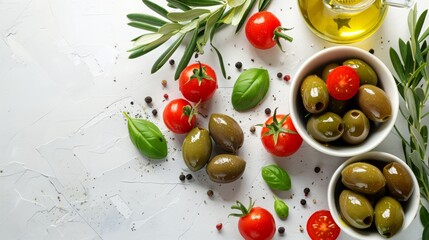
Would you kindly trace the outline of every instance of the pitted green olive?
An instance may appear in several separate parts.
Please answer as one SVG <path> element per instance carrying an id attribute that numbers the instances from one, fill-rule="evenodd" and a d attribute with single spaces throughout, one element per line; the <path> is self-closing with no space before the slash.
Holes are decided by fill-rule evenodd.
<path id="1" fill-rule="evenodd" d="M 205 166 L 210 158 L 212 149 L 212 144 L 210 136 L 208 130 L 203 128 L 196 127 L 189 132 L 186 136 L 183 142 L 182 147 L 182 153 L 183 159 L 188 168 L 192 171 L 197 171 Z"/>
<path id="2" fill-rule="evenodd" d="M 369 227 L 372 223 L 374 217 L 373 216 L 374 211 L 372 206 L 368 200 L 363 196 L 359 194 L 349 190 L 343 190 L 339 197 L 339 204 L 341 215 L 347 223 L 356 228 L 360 229 L 364 229 Z"/>
<path id="3" fill-rule="evenodd" d="M 395 162 L 393 162 L 386 165 L 383 169 L 383 174 L 386 179 L 387 186 L 390 193 L 393 197 L 400 201 L 407 201 L 411 195 L 414 189 L 413 181 L 412 178 L 408 172 L 403 166 Z"/>
<path id="4" fill-rule="evenodd" d="M 376 86 L 378 82 L 378 78 L 376 73 L 372 67 L 365 62 L 361 60 L 357 59 L 350 59 L 343 62 L 343 65 L 349 66 L 355 69 L 359 76 L 361 85 L 368 84 L 370 84 Z"/>
<path id="5" fill-rule="evenodd" d="M 398 201 L 391 197 L 385 196 L 377 202 L 376 206 L 375 204 L 374 220 L 377 231 L 383 236 L 389 238 L 396 234 L 402 226 L 404 219 L 404 213 L 403 209 L 401 205 Z"/>
<path id="6" fill-rule="evenodd" d="M 390 101 L 388 97 L 385 92 L 381 89 L 375 86 L 368 84 L 360 86 L 359 90 L 357 94 L 357 99 L 360 110 L 365 113 L 366 116 L 371 120 L 377 122 L 384 122 L 388 120 L 392 114 L 392 109 Z"/>
<path id="7" fill-rule="evenodd" d="M 322 80 L 326 82 L 328 76 L 331 71 L 335 68 L 339 66 L 337 63 L 332 63 L 327 65 L 323 68 L 322 73 Z"/>
<path id="8" fill-rule="evenodd" d="M 235 153 L 242 146 L 244 139 L 244 135 L 242 130 L 238 123 L 234 119 L 227 115 L 223 114 L 211 114 L 209 122 L 209 130 L 210 134 L 217 146 L 226 151 L 231 153 Z"/>
<path id="9" fill-rule="evenodd" d="M 232 182 L 239 178 L 243 173 L 245 169 L 246 163 L 243 159 L 236 155 L 228 154 L 221 154 L 212 158 L 207 165 L 206 170 L 210 179 L 215 182 L 220 183 L 227 183 Z"/>
<path id="10" fill-rule="evenodd" d="M 342 178 L 341 179 L 343 184 L 350 189 L 360 193 L 367 194 L 374 194 L 378 192 L 384 188 L 386 184 L 385 178 L 380 170 L 376 167 L 374 165 L 362 162 L 356 162 L 350 164 L 343 169 L 341 173 Z"/>
<path id="11" fill-rule="evenodd" d="M 306 110 L 311 113 L 319 113 L 323 111 L 327 108 L 329 101 L 329 93 L 327 89 L 326 84 L 323 80 L 316 75 L 310 75 L 305 78 L 302 83 L 300 90 L 303 103 Z"/>
<path id="12" fill-rule="evenodd" d="M 362 111 L 356 109 L 348 111 L 343 117 L 344 125 L 344 132 L 341 138 L 346 142 L 350 144 L 358 144 L 364 141 L 367 137 L 369 133 L 370 129 L 370 124 L 368 119 Z"/>
<path id="13" fill-rule="evenodd" d="M 342 118 L 336 114 L 331 112 L 327 112 L 320 115 L 315 115 L 311 116 L 307 123 L 307 130 L 310 135 L 316 140 L 322 142 L 329 142 L 334 141 L 340 138 L 344 131 L 344 126 Z"/>

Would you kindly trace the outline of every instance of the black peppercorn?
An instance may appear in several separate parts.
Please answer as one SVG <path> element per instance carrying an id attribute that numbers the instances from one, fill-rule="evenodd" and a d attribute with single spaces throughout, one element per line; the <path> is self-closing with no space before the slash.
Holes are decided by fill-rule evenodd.
<path id="1" fill-rule="evenodd" d="M 321 167 L 315 167 L 314 169 L 315 173 L 319 173 L 321 169 L 319 168 Z"/>
<path id="2" fill-rule="evenodd" d="M 270 113 L 271 115 L 271 109 L 270 108 L 266 108 L 265 110 L 265 114 L 269 115 Z"/>
<path id="3" fill-rule="evenodd" d="M 235 66 L 237 69 L 241 69 L 242 67 L 242 63 L 241 62 L 237 62 L 236 61 Z"/>
<path id="4" fill-rule="evenodd" d="M 207 193 L 208 196 L 211 197 L 215 194 L 214 193 L 212 190 L 208 190 Z"/>
<path id="5" fill-rule="evenodd" d="M 184 181 L 186 178 L 184 174 L 180 174 L 179 179 L 181 180 L 179 181 Z"/>
<path id="6" fill-rule="evenodd" d="M 280 234 L 284 234 L 285 232 L 285 228 L 283 227 L 279 227 L 278 230 L 279 235 Z"/>
<path id="7" fill-rule="evenodd" d="M 187 174 L 186 177 L 187 180 L 191 180 L 192 179 L 192 175 L 191 174 Z"/>
<path id="8" fill-rule="evenodd" d="M 307 186 L 305 189 L 304 187 L 304 192 L 305 196 L 308 196 L 309 192 L 310 194 L 310 190 Z"/>
<path id="9" fill-rule="evenodd" d="M 174 65 L 175 63 L 174 59 L 170 59 L 169 62 L 170 65 Z"/>
<path id="10" fill-rule="evenodd" d="M 256 129 L 254 125 L 253 124 L 250 128 L 250 132 L 253 133 L 257 130 Z"/>
<path id="11" fill-rule="evenodd" d="M 156 116 L 157 116 L 158 111 L 155 109 L 153 109 L 152 112 L 153 115 Z"/>
<path id="12" fill-rule="evenodd" d="M 301 205 L 305 206 L 306 204 L 306 200 L 305 199 L 301 199 L 300 202 Z"/>
<path id="13" fill-rule="evenodd" d="M 146 98 L 144 99 L 147 104 L 148 102 L 148 104 L 152 102 L 152 98 L 150 96 L 146 96 L 148 97 L 144 97 Z"/>
<path id="14" fill-rule="evenodd" d="M 277 75 L 278 78 L 282 78 L 283 74 L 280 72 L 278 72 Z"/>

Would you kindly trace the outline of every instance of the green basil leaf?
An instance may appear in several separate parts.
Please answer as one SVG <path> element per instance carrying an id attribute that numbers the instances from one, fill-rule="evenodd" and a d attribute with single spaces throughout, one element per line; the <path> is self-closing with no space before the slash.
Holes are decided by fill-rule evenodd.
<path id="1" fill-rule="evenodd" d="M 421 204 L 420 213 L 420 219 L 423 226 L 429 226 L 429 213 L 427 209 L 422 205 Z"/>
<path id="2" fill-rule="evenodd" d="M 285 219 L 288 217 L 289 213 L 289 209 L 285 202 L 278 198 L 274 196 L 275 201 L 274 202 L 274 209 L 279 218 L 284 220 Z"/>
<path id="3" fill-rule="evenodd" d="M 242 72 L 236 81 L 233 87 L 232 96 L 231 101 L 234 108 L 238 111 L 243 111 L 248 110 L 254 107 L 261 102 L 267 93 L 269 88 L 270 81 L 268 72 L 266 69 L 256 68 L 252 68 Z"/>
<path id="4" fill-rule="evenodd" d="M 269 165 L 262 168 L 262 176 L 264 180 L 268 185 L 271 189 L 288 191 L 291 187 L 291 180 L 287 172 L 278 166 L 274 164 L 270 165 Z"/>
<path id="5" fill-rule="evenodd" d="M 127 113 L 124 112 L 124 116 L 128 119 L 128 129 L 130 138 L 132 142 L 139 151 L 141 153 L 146 157 L 152 159 L 161 159 L 166 157 L 168 152 L 167 149 L 167 142 L 164 136 L 158 127 L 153 123 L 147 120 L 143 119 L 137 119 L 129 117 Z"/>

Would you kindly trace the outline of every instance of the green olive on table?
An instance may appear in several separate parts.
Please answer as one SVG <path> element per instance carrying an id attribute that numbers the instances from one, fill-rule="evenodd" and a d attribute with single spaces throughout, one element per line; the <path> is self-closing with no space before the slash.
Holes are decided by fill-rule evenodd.
<path id="1" fill-rule="evenodd" d="M 371 120 L 375 122 L 384 122 L 388 120 L 392 114 L 392 109 L 390 101 L 388 97 L 384 91 L 376 86 L 368 84 L 364 85 L 360 86 L 357 95 L 357 100 L 360 110 L 365 113 L 366 116 Z"/>
<path id="2" fill-rule="evenodd" d="M 375 194 L 384 188 L 386 184 L 386 180 L 382 173 L 378 168 L 371 164 L 363 162 L 356 162 L 346 166 L 341 173 L 341 180 L 344 185 L 348 188 L 357 192 L 365 194 Z"/>
<path id="3" fill-rule="evenodd" d="M 352 145 L 358 144 L 364 141 L 368 137 L 370 130 L 370 123 L 368 119 L 362 111 L 355 109 L 349 111 L 343 116 L 344 128 L 344 132 L 342 136 L 342 139 L 349 144 L 354 144 Z"/>
<path id="4" fill-rule="evenodd" d="M 404 213 L 403 209 L 401 205 L 398 201 L 393 198 L 389 196 L 385 196 L 379 200 L 375 206 L 374 215 L 374 222 L 378 232 L 383 236 L 389 238 L 396 234 L 402 226 L 404 219 Z"/>
<path id="5" fill-rule="evenodd" d="M 343 65 L 349 66 L 353 68 L 357 72 L 360 79 L 360 83 L 361 85 L 368 84 L 374 85 L 376 86 L 378 82 L 378 77 L 376 73 L 372 67 L 370 65 L 363 61 L 359 59 L 350 59 L 343 62 Z"/>
<path id="6" fill-rule="evenodd" d="M 387 187 L 391 195 L 396 199 L 400 201 L 407 201 L 411 195 L 414 189 L 413 181 L 412 178 L 408 172 L 403 166 L 395 162 L 393 162 L 386 165 L 383 169 L 383 174 L 386 179 Z"/>
<path id="7" fill-rule="evenodd" d="M 326 109 L 328 105 L 329 101 L 329 93 L 327 89 L 326 83 L 320 78 L 316 75 L 310 75 L 305 78 L 302 83 L 300 89 L 301 96 L 302 98 L 303 104 L 306 110 L 311 113 L 320 113 Z"/>
<path id="8" fill-rule="evenodd" d="M 344 131 L 344 126 L 342 118 L 338 115 L 334 113 L 330 112 L 326 112 L 320 115 L 315 115 L 311 116 L 307 123 L 307 130 L 310 135 L 316 140 L 320 142 L 331 142 L 336 140 L 340 138 Z"/>
<path id="9" fill-rule="evenodd" d="M 238 149 L 242 146 L 244 139 L 244 135 L 242 130 L 238 123 L 231 117 L 227 115 L 218 113 L 216 114 L 211 114 L 209 121 L 209 129 L 210 135 L 213 139 L 217 146 L 223 150 L 230 153 L 236 153 Z"/>
<path id="10" fill-rule="evenodd" d="M 185 163 L 190 170 L 195 172 L 204 167 L 210 158 L 212 150 L 212 144 L 211 140 L 210 135 L 207 129 L 196 127 L 189 132 L 186 136 L 183 142 L 182 147 L 182 153 L 183 159 Z"/>
<path id="11" fill-rule="evenodd" d="M 372 223 L 374 218 L 373 214 L 374 212 L 373 208 L 371 204 L 364 196 L 349 190 L 343 190 L 339 197 L 339 203 L 340 211 L 341 215 L 348 224 L 356 228 L 360 229 L 364 229 L 369 227 Z"/>
<path id="12" fill-rule="evenodd" d="M 228 154 L 221 154 L 212 158 L 206 166 L 206 170 L 209 177 L 212 181 L 219 183 L 227 183 L 232 182 L 239 178 L 243 173 L 245 169 L 246 163 L 243 159 L 236 155 Z"/>

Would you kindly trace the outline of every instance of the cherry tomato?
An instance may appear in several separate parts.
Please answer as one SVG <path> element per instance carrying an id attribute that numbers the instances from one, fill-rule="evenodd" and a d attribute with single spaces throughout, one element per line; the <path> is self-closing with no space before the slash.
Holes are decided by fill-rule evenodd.
<path id="1" fill-rule="evenodd" d="M 357 71 L 352 68 L 348 66 L 340 66 L 335 68 L 330 72 L 326 81 L 327 86 L 329 94 L 334 98 L 338 100 L 347 100 L 353 97 L 358 91 L 360 85 L 360 81 Z"/>
<path id="2" fill-rule="evenodd" d="M 185 98 L 190 101 L 195 103 L 200 102 L 204 102 L 210 99 L 213 95 L 218 86 L 217 81 L 216 75 L 213 69 L 208 65 L 197 62 L 199 63 L 192 64 L 186 67 L 181 73 L 179 79 L 179 88 Z"/>
<path id="3" fill-rule="evenodd" d="M 262 11 L 263 12 L 258 12 L 252 15 L 248 20 L 245 27 L 245 33 L 248 40 L 254 48 L 263 49 L 268 49 L 274 47 L 277 43 L 281 49 L 281 46 L 278 38 L 282 38 L 292 42 L 292 38 L 286 35 L 281 32 L 283 30 L 288 30 L 290 29 L 282 28 L 279 19 L 275 15 L 270 12 Z"/>
<path id="4" fill-rule="evenodd" d="M 276 114 L 276 109 L 273 116 L 267 119 L 261 130 L 261 140 L 266 150 L 270 153 L 276 156 L 282 157 L 289 156 L 296 152 L 302 144 L 303 140 L 299 134 L 297 133 L 290 116 L 281 114 L 280 116 Z"/>
<path id="5" fill-rule="evenodd" d="M 312 214 L 308 220 L 306 225 L 307 231 L 309 235 L 312 240 L 336 240 L 340 233 L 340 229 L 333 219 L 331 213 L 327 210 L 319 210 Z"/>
<path id="6" fill-rule="evenodd" d="M 240 217 L 238 224 L 238 228 L 241 235 L 245 240 L 271 240 L 276 232 L 276 226 L 274 218 L 270 212 L 265 209 L 261 207 L 253 207 L 254 203 L 250 198 L 250 206 L 247 208 L 237 200 L 237 205 L 232 206 L 232 209 L 237 209 L 242 212 L 238 214 L 231 214 L 229 215 Z"/>
<path id="7" fill-rule="evenodd" d="M 168 129 L 175 133 L 181 134 L 186 133 L 193 129 L 196 125 L 196 116 L 195 118 L 196 111 L 188 101 L 184 99 L 174 99 L 167 104 L 164 109 L 163 116 L 163 120 Z"/>

